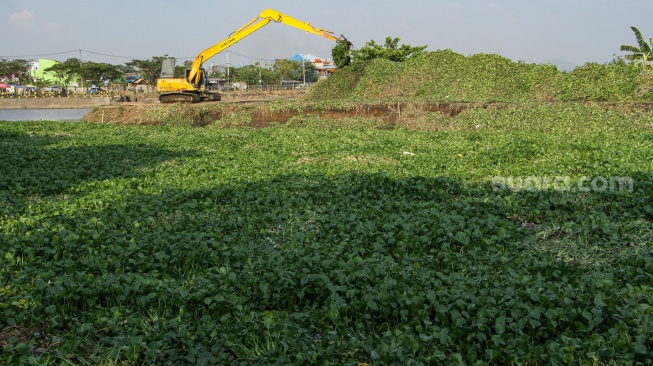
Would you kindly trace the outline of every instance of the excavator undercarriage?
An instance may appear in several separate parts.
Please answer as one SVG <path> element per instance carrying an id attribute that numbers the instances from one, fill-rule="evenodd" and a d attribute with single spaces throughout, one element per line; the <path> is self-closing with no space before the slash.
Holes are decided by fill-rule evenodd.
<path id="1" fill-rule="evenodd" d="M 209 92 L 205 91 L 201 92 L 183 92 L 170 92 L 160 95 L 159 99 L 161 103 L 196 103 L 202 101 L 221 101 L 221 94 L 217 92 Z"/>

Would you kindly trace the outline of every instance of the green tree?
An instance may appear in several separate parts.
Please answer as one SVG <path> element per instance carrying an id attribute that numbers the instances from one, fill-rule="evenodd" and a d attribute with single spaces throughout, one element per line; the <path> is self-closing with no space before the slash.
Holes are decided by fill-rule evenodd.
<path id="1" fill-rule="evenodd" d="M 647 66 L 647 60 L 653 57 L 652 49 L 653 47 L 653 38 L 650 39 L 648 44 L 645 42 L 641 33 L 637 28 L 633 26 L 631 28 L 635 34 L 638 46 L 628 45 L 621 45 L 621 51 L 629 52 L 633 53 L 624 57 L 629 60 L 635 61 L 641 59 L 642 63 L 642 67 L 644 70 Z"/>
<path id="2" fill-rule="evenodd" d="M 400 38 L 395 38 L 387 37 L 384 45 L 379 45 L 373 40 L 367 42 L 365 46 L 357 50 L 352 50 L 353 62 L 371 60 L 377 58 L 381 58 L 396 62 L 402 62 L 411 57 L 424 53 L 427 46 L 412 46 L 403 44 L 399 46 Z"/>
<path id="3" fill-rule="evenodd" d="M 32 62 L 28 60 L 22 59 L 12 59 L 14 60 L 0 59 L 0 76 L 4 76 L 10 79 L 17 80 L 18 84 L 22 84 L 24 80 L 29 80 L 31 77 L 29 72 L 32 66 Z"/>
<path id="4" fill-rule="evenodd" d="M 43 70 L 45 74 L 46 73 L 60 80 L 61 84 L 65 86 L 70 85 L 70 83 L 80 78 L 81 63 L 79 59 L 75 58 L 70 58 L 65 61 L 61 63 L 57 63 Z"/>
<path id="5" fill-rule="evenodd" d="M 122 71 L 116 66 L 108 63 L 103 63 L 87 62 L 80 69 L 79 73 L 83 80 L 92 84 L 97 85 L 114 80 L 118 80 L 122 79 L 123 75 Z"/>
<path id="6" fill-rule="evenodd" d="M 84 82 L 89 82 L 98 85 L 105 81 L 119 81 L 123 75 L 122 67 L 106 63 L 87 62 L 82 65 L 79 59 L 71 58 L 64 62 L 56 64 L 44 70 L 44 72 L 49 74 L 60 80 L 63 85 L 70 85 L 73 81 L 81 79 Z"/>
<path id="7" fill-rule="evenodd" d="M 129 62 L 125 63 L 128 67 L 133 67 L 146 82 L 154 86 L 160 76 L 162 67 L 163 60 L 169 56 L 165 55 L 163 56 L 155 56 L 148 60 L 137 60 L 135 59 Z M 175 77 L 182 77 L 176 75 L 178 71 L 176 66 L 175 73 Z"/>
<path id="8" fill-rule="evenodd" d="M 268 84 L 272 83 L 274 79 L 274 75 L 272 71 L 268 68 L 260 66 L 259 61 L 253 65 L 246 65 L 242 67 L 234 69 L 231 78 L 232 81 L 240 81 L 245 83 L 249 85 L 259 85 L 259 81 L 262 84 Z"/>
<path id="9" fill-rule="evenodd" d="M 285 80 L 291 80 L 304 81 L 304 73 L 306 82 L 315 82 L 319 79 L 313 63 L 308 61 L 301 62 L 292 60 L 278 60 L 273 67 L 273 71 L 278 82 Z"/>

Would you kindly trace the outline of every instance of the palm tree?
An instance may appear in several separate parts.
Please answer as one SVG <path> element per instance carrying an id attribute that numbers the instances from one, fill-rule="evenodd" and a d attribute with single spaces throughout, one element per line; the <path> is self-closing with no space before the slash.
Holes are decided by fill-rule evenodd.
<path id="1" fill-rule="evenodd" d="M 651 46 L 644 41 L 640 31 L 635 27 L 631 27 L 631 28 L 635 34 L 639 46 L 625 45 L 621 45 L 621 51 L 632 52 L 632 55 L 626 55 L 625 58 L 631 60 L 642 60 L 642 66 L 644 70 L 647 65 L 647 61 L 649 58 L 653 58 L 653 54 L 652 50 L 653 46 L 653 38 L 650 39 Z"/>

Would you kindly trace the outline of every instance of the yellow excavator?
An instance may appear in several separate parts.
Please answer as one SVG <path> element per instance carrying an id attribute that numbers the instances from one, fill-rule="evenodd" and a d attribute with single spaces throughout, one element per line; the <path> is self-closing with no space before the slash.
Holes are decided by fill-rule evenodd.
<path id="1" fill-rule="evenodd" d="M 334 41 L 344 41 L 348 43 L 343 35 L 336 39 L 333 32 L 319 28 L 314 27 L 309 24 L 280 13 L 272 9 L 266 9 L 255 18 L 239 29 L 230 34 L 230 36 L 203 51 L 196 56 L 190 69 L 185 71 L 185 78 L 174 78 L 175 58 L 164 58 L 161 75 L 157 83 L 157 89 L 160 94 L 159 99 L 161 103 L 182 102 L 218 101 L 221 99 L 220 92 L 209 90 L 206 73 L 202 66 L 204 62 L 266 25 L 272 21 L 285 24 Z"/>

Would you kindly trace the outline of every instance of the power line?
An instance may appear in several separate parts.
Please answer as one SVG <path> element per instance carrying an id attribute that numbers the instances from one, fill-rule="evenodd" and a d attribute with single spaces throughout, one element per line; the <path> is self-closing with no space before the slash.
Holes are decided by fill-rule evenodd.
<path id="1" fill-rule="evenodd" d="M 109 57 L 121 58 L 128 59 L 135 59 L 129 57 L 112 55 L 101 53 L 85 50 L 70 50 L 72 51 L 67 51 L 51 53 L 40 54 L 26 55 L 22 55 L 4 56 L 0 55 L 0 58 L 38 58 L 46 56 L 60 55 L 62 54 L 82 52 Z"/>
<path id="2" fill-rule="evenodd" d="M 223 53 L 229 53 L 237 55 L 241 57 L 246 58 L 252 60 L 258 61 L 273 62 L 277 60 L 266 59 L 264 58 L 255 57 L 242 54 L 232 51 L 226 51 Z M 176 59 L 181 60 L 195 59 L 196 57 L 197 56 L 193 56 L 191 57 L 176 57 Z"/>
<path id="3" fill-rule="evenodd" d="M 37 57 L 48 56 L 64 54 L 69 53 L 79 52 L 79 50 L 71 50 L 73 51 L 68 51 L 53 53 L 45 54 L 29 55 L 9 56 L 1 56 L 0 54 L 0 58 L 26 58 Z"/>
<path id="4" fill-rule="evenodd" d="M 119 58 L 128 59 L 137 59 L 137 58 L 122 56 L 111 55 L 102 53 L 95 52 L 83 50 L 81 51 L 92 54 L 104 56 L 109 57 Z"/>
<path id="5" fill-rule="evenodd" d="M 273 62 L 277 60 L 264 59 L 262 58 L 253 57 L 241 54 L 233 51 L 228 51 L 239 56 L 249 59 L 259 61 Z"/>
<path id="6" fill-rule="evenodd" d="M 139 59 L 143 59 L 136 57 L 131 57 L 115 55 L 108 54 L 85 50 L 73 50 L 69 51 L 42 54 L 22 55 L 18 55 L 8 56 L 0 55 L 0 58 L 16 59 L 27 58 L 39 58 L 47 56 L 61 55 L 64 54 L 73 53 L 82 52 L 100 56 L 118 58 L 132 60 Z M 237 52 L 231 51 L 225 51 L 231 53 L 244 58 L 256 61 L 275 62 L 276 60 L 250 56 L 242 54 Z M 177 57 L 178 60 L 184 60 L 195 59 L 196 56 L 189 57 Z"/>

